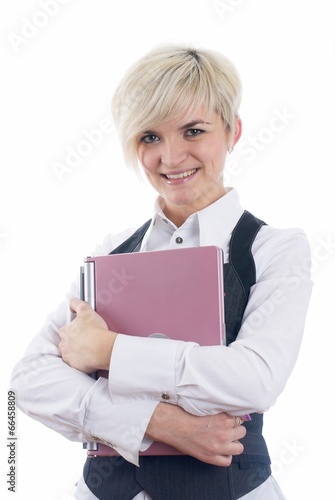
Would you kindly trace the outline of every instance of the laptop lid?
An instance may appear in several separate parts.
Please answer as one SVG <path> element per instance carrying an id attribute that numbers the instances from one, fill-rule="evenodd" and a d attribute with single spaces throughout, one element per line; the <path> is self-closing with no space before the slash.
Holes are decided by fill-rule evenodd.
<path id="1" fill-rule="evenodd" d="M 215 246 L 208 246 L 145 252 L 116 254 L 86 258 L 81 270 L 81 298 L 89 303 L 105 320 L 110 330 L 129 335 L 162 337 L 178 340 L 197 342 L 201 345 L 225 345 L 223 273 L 223 250 Z M 84 444 L 89 456 L 118 456 L 117 452 L 109 446 L 93 442 Z M 139 455 L 181 455 L 179 451 L 163 443 L 155 442 L 144 452 Z M 98 372 L 98 376 L 108 376 L 108 372 Z"/>
<path id="2" fill-rule="evenodd" d="M 84 268 L 84 291 L 83 298 L 104 318 L 110 330 L 120 333 L 138 336 L 161 336 L 177 340 L 192 341 L 204 345 L 225 345 L 223 274 L 223 250 L 215 246 L 188 248 L 106 255 L 85 259 Z"/>

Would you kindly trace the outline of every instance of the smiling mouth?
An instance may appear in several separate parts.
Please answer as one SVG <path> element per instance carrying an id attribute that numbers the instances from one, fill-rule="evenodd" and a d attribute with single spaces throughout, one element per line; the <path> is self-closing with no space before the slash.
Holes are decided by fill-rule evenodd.
<path id="1" fill-rule="evenodd" d="M 194 169 L 177 174 L 162 174 L 162 176 L 163 176 L 169 180 L 177 180 L 186 178 L 190 177 L 196 173 L 199 169 L 196 168 Z"/>

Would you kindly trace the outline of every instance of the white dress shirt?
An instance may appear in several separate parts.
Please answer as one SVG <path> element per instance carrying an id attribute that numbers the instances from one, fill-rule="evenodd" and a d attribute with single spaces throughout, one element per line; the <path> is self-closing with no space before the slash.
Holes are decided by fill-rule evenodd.
<path id="1" fill-rule="evenodd" d="M 96 381 L 89 376 L 66 365 L 60 356 L 58 329 L 73 319 L 69 306 L 69 299 L 79 296 L 79 279 L 73 284 L 59 308 L 47 318 L 46 324 L 32 341 L 23 358 L 14 368 L 11 385 L 19 396 L 18 405 L 24 412 L 73 441 L 97 441 L 113 446 L 124 458 L 137 465 L 139 450 L 145 450 L 151 443 L 144 435 L 153 412 L 160 401 L 166 401 L 162 394 L 170 394 L 169 403 L 178 405 L 197 416 L 225 411 L 233 415 L 265 411 L 272 406 L 283 389 L 296 361 L 302 338 L 306 314 L 312 287 L 310 277 L 296 271 L 310 259 L 309 244 L 303 231 L 299 229 L 278 229 L 268 226 L 262 226 L 251 248 L 256 266 L 256 284 L 252 287 L 238 338 L 230 346 L 202 347 L 192 343 L 161 339 L 136 337 L 119 334 L 114 345 L 109 379 L 100 378 Z M 231 233 L 243 212 L 236 190 L 232 189 L 218 201 L 190 216 L 179 229 L 163 214 L 163 199 L 157 198 L 152 222 L 142 242 L 141 251 L 197 246 L 216 245 L 224 249 L 225 261 L 229 259 L 229 242 Z M 133 233 L 131 229 L 117 235 L 109 235 L 93 254 L 106 255 Z M 266 498 L 284 498 L 279 495 Z M 273 478 L 265 483 L 273 484 Z"/>

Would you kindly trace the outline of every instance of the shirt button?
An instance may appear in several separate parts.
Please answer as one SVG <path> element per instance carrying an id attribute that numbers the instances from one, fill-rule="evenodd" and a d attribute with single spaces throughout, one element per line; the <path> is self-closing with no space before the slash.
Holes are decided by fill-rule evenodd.
<path id="1" fill-rule="evenodd" d="M 163 400 L 169 400 L 170 398 L 170 396 L 168 394 L 164 393 L 163 393 L 161 397 Z"/>
<path id="2" fill-rule="evenodd" d="M 179 237 L 178 236 L 175 240 L 176 243 L 179 244 L 183 243 L 183 238 Z"/>

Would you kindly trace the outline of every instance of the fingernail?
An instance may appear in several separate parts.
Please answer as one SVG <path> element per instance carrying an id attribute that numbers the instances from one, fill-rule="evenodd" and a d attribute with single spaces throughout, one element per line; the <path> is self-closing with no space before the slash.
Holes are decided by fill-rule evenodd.
<path id="1" fill-rule="evenodd" d="M 248 414 L 246 415 L 244 415 L 243 418 L 247 421 L 251 421 L 252 419 L 250 415 Z"/>

